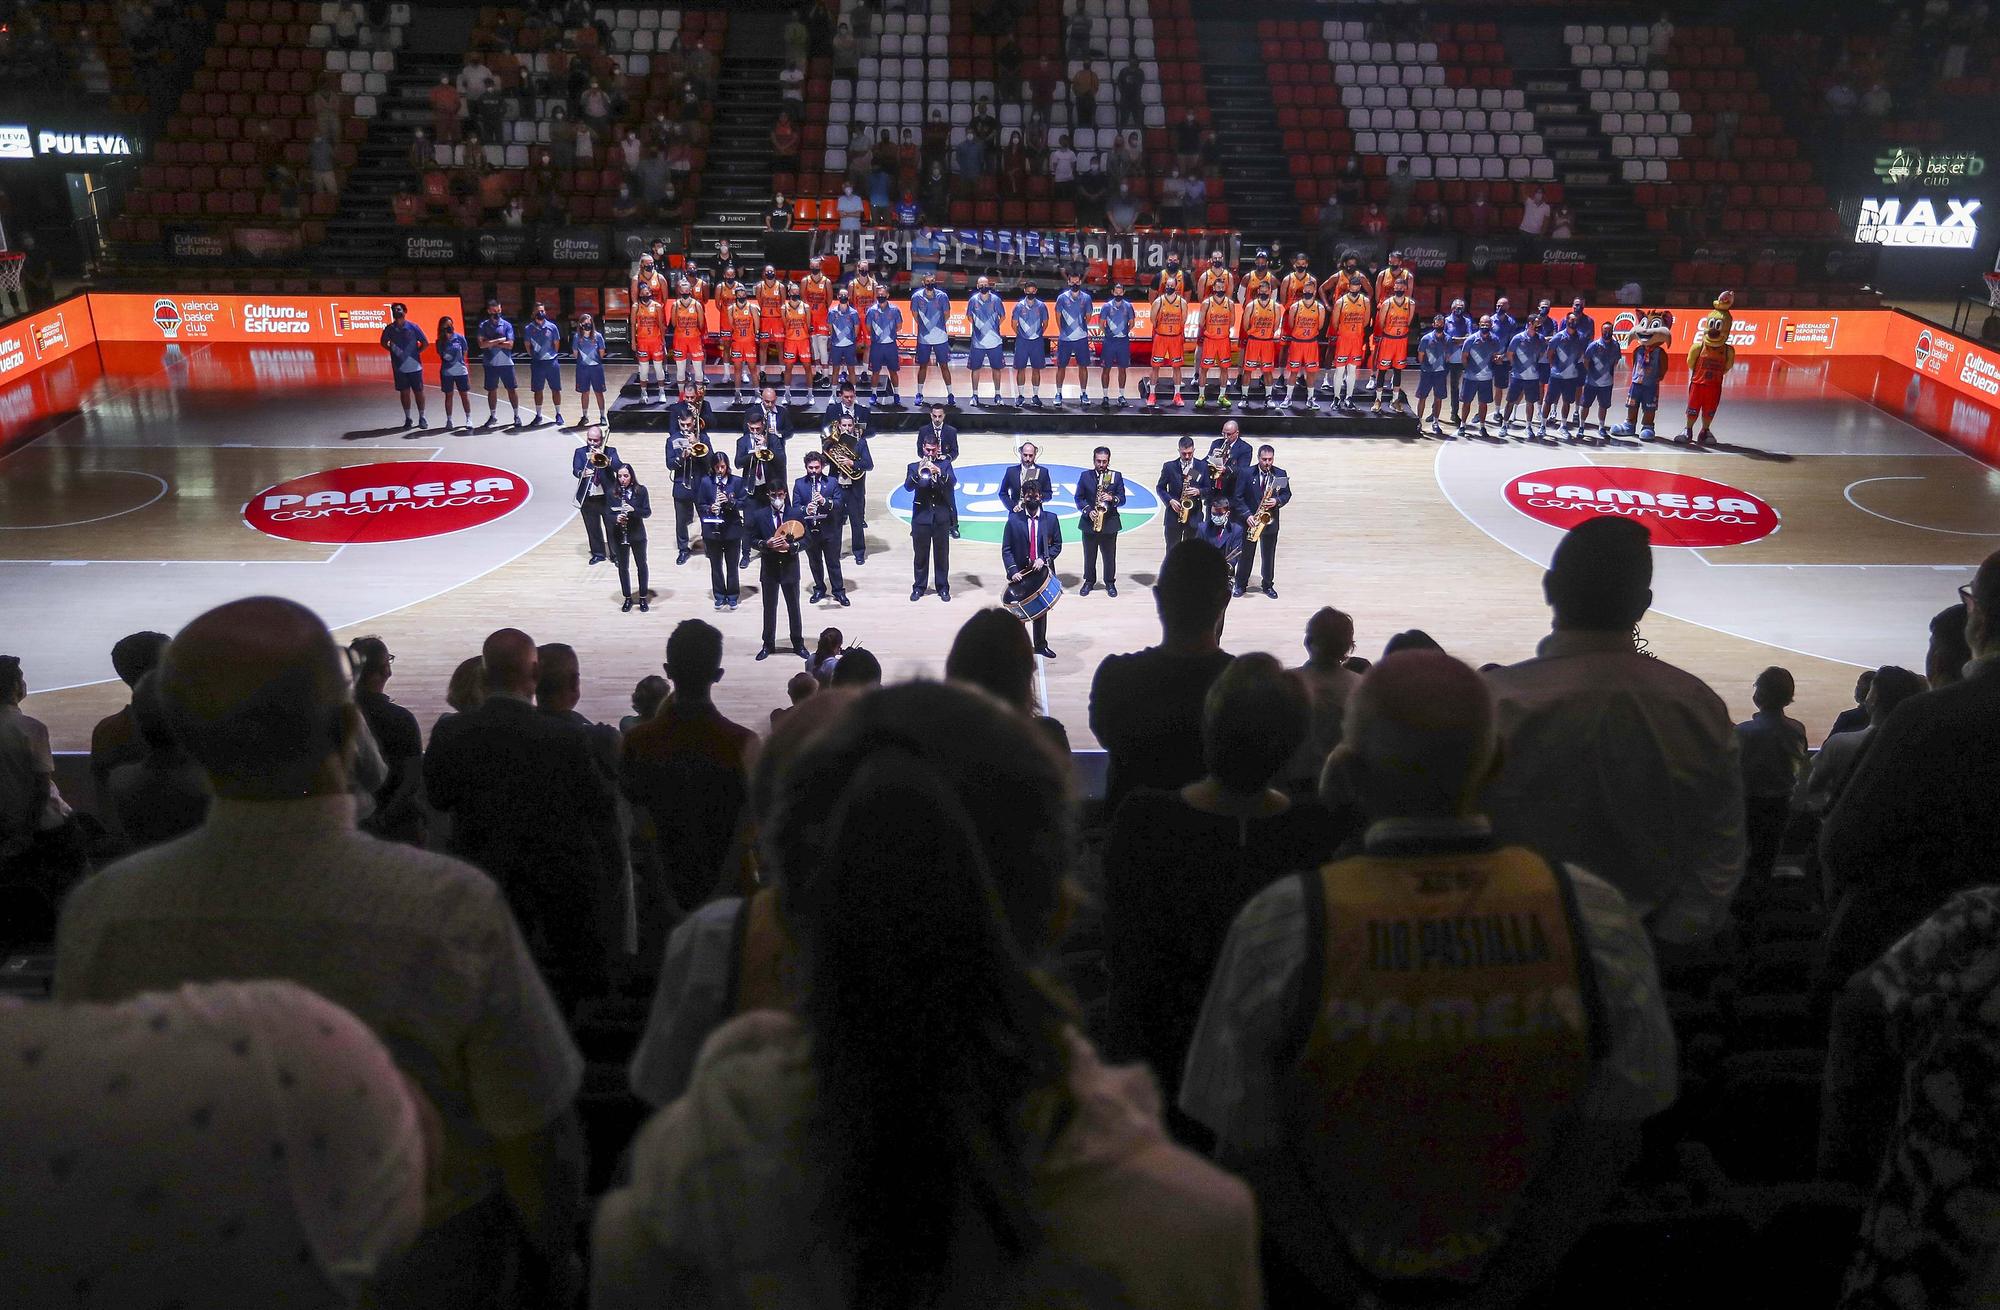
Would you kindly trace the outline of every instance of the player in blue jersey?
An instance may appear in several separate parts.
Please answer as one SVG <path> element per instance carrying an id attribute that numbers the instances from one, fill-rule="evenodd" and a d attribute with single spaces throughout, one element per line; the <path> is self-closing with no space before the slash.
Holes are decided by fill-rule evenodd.
<path id="1" fill-rule="evenodd" d="M 1462 298 L 1452 300 L 1450 312 L 1445 317 L 1444 330 L 1451 347 L 1448 357 L 1447 385 L 1452 411 L 1452 419 L 1455 425 L 1461 422 L 1460 386 L 1464 365 L 1464 348 L 1466 340 L 1477 331 L 1478 324 L 1466 311 L 1466 303 Z"/>
<path id="2" fill-rule="evenodd" d="M 1608 410 L 1611 403 L 1616 371 L 1622 355 L 1613 324 L 1606 322 L 1600 329 L 1598 337 L 1586 347 L 1584 354 L 1584 388 L 1579 413 L 1579 432 L 1587 428 L 1591 409 L 1596 406 L 1600 437 L 1609 430 Z"/>
<path id="3" fill-rule="evenodd" d="M 595 395 L 599 424 L 607 421 L 605 406 L 605 378 L 603 360 L 607 343 L 604 335 L 589 312 L 581 312 L 577 318 L 576 330 L 571 343 L 576 359 L 576 375 L 575 382 L 580 412 L 578 427 L 587 427 L 590 423 L 589 413 L 591 397 Z"/>
<path id="4" fill-rule="evenodd" d="M 1522 328 L 1508 343 L 1504 355 L 1509 368 L 1509 378 L 1498 423 L 1503 434 L 1510 428 L 1517 403 L 1525 402 L 1527 434 L 1531 439 L 1534 434 L 1536 416 L 1541 404 L 1546 342 L 1531 326 Z"/>
<path id="5" fill-rule="evenodd" d="M 1047 361 L 1047 343 L 1045 333 L 1049 319 L 1048 305 L 1040 299 L 1037 286 L 1031 281 L 1024 285 L 1021 298 L 1014 307 L 1013 320 L 1015 335 L 1012 360 L 1016 404 L 1030 404 L 1030 397 L 1022 394 L 1022 374 L 1028 370 L 1032 376 L 1032 404 L 1039 409 L 1043 405 L 1039 389 L 1042 371 Z"/>
<path id="6" fill-rule="evenodd" d="M 1497 364 L 1504 347 L 1494 330 L 1492 316 L 1480 316 L 1477 330 L 1464 343 L 1463 373 L 1460 388 L 1461 416 L 1475 398 L 1479 404 L 1477 416 L 1471 423 L 1484 433 L 1493 399 Z M 1459 426 L 1461 431 L 1467 426 L 1462 416 Z"/>
<path id="7" fill-rule="evenodd" d="M 1055 384 L 1057 403 L 1061 404 L 1067 368 L 1072 361 L 1078 366 L 1080 403 L 1088 403 L 1087 383 L 1090 360 L 1089 326 L 1094 306 L 1091 292 L 1083 286 L 1082 272 L 1073 269 L 1069 275 L 1067 288 L 1058 295 L 1055 302 L 1058 335 L 1057 339 Z"/>
<path id="8" fill-rule="evenodd" d="M 1100 347 L 1100 390 L 1105 408 L 1111 406 L 1115 394 L 1117 406 L 1124 407 L 1127 403 L 1127 386 L 1131 357 L 1131 335 L 1136 316 L 1135 308 L 1126 296 L 1126 289 L 1122 283 L 1113 282 L 1111 296 L 1099 313 L 1102 336 Z M 1111 369 L 1119 370 L 1116 391 L 1112 390 L 1110 382 Z"/>
<path id="9" fill-rule="evenodd" d="M 866 311 L 865 320 L 870 344 L 867 366 L 873 394 L 880 395 L 883 380 L 886 375 L 889 404 L 900 405 L 897 390 L 900 369 L 899 338 L 903 317 L 901 310 L 890 301 L 888 287 L 884 284 L 877 284 L 875 304 Z"/>
<path id="10" fill-rule="evenodd" d="M 561 371 L 559 357 L 561 346 L 561 329 L 548 315 L 546 304 L 537 301 L 530 320 L 523 331 L 530 353 L 531 386 L 535 407 L 533 425 L 542 423 L 542 395 L 545 385 L 551 393 L 555 423 L 559 428 L 563 422 L 560 410 L 561 388 Z"/>
<path id="11" fill-rule="evenodd" d="M 950 297 L 937 285 L 937 273 L 932 269 L 923 275 L 923 285 L 911 297 L 911 311 L 915 320 L 917 377 L 916 394 L 920 405 L 923 399 L 930 363 L 936 362 L 946 389 L 946 405 L 955 407 L 950 366 L 949 320 L 951 311 Z"/>
<path id="12" fill-rule="evenodd" d="M 1425 402 L 1429 400 L 1429 425 L 1432 436 L 1442 437 L 1441 412 L 1450 384 L 1451 360 L 1454 353 L 1454 345 L 1448 318 L 1443 314 L 1436 314 L 1432 321 L 1432 330 L 1419 339 L 1417 350 L 1419 373 L 1415 406 L 1420 425 L 1424 422 Z M 1463 345 L 1460 341 L 1456 349 L 1462 360 Z"/>
<path id="13" fill-rule="evenodd" d="M 827 311 L 829 373 L 838 385 L 853 384 L 858 363 L 858 343 L 861 326 L 861 313 L 851 302 L 849 289 L 844 284 L 837 289 L 836 300 Z"/>
<path id="14" fill-rule="evenodd" d="M 1540 436 L 1548 440 L 1551 426 L 1556 426 L 1573 439 L 1580 436 L 1580 423 L 1576 410 L 1582 379 L 1582 356 L 1591 342 L 1574 324 L 1561 328 L 1549 341 L 1547 349 L 1547 385 Z"/>
<path id="15" fill-rule="evenodd" d="M 483 380 L 490 411 L 483 427 L 494 427 L 497 417 L 497 396 L 500 389 L 506 390 L 513 415 L 512 427 L 522 427 L 517 382 L 513 358 L 515 328 L 502 314 L 500 301 L 493 299 L 488 302 L 485 317 L 476 328 L 477 342 L 483 365 Z"/>
<path id="16" fill-rule="evenodd" d="M 1004 300 L 994 291 L 989 277 L 981 275 L 967 304 L 966 313 L 969 335 L 968 373 L 973 392 L 973 402 L 977 407 L 985 404 L 979 389 L 980 374 L 983 370 L 990 375 L 996 405 L 1001 399 L 1001 372 L 1004 366 L 1002 338 L 1006 309 Z"/>
<path id="17" fill-rule="evenodd" d="M 439 387 L 444 399 L 444 424 L 446 428 L 452 427 L 453 395 L 457 395 L 459 405 L 464 411 L 464 423 L 470 427 L 468 344 L 465 336 L 456 330 L 454 320 L 445 315 L 438 322 L 436 348 L 440 366 Z"/>
<path id="18" fill-rule="evenodd" d="M 407 319 L 407 308 L 401 301 L 391 304 L 392 322 L 381 332 L 380 343 L 391 357 L 393 382 L 403 409 L 405 427 L 411 423 L 411 406 L 414 397 L 418 428 L 428 428 L 423 387 L 423 364 L 421 356 L 428 343 L 420 327 Z"/>
<path id="19" fill-rule="evenodd" d="M 1512 314 L 1508 297 L 1500 297 L 1496 302 L 1491 318 L 1493 331 L 1502 344 L 1501 354 L 1495 361 L 1493 381 L 1497 399 L 1504 400 L 1511 373 L 1511 359 L 1506 353 L 1507 347 L 1524 327 L 1523 320 Z"/>

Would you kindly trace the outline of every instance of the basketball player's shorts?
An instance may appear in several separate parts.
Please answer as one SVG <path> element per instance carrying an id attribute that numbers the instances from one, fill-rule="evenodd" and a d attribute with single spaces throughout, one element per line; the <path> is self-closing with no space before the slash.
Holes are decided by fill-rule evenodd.
<path id="1" fill-rule="evenodd" d="M 1270 369 L 1277 365 L 1278 344 L 1275 339 L 1250 338 L 1244 342 L 1243 366 L 1246 370 L 1252 368 Z"/>
<path id="2" fill-rule="evenodd" d="M 1689 385 L 1687 407 L 1689 412 L 1705 415 L 1713 415 L 1719 406 L 1722 388 L 1721 378 L 1710 381 L 1692 380 Z"/>
<path id="3" fill-rule="evenodd" d="M 701 362 L 704 357 L 704 345 L 702 337 L 676 334 L 673 339 L 673 357 L 676 362 Z M 635 338 L 635 352 L 643 358 L 662 359 L 659 339 L 655 338 L 650 342 Z M 648 349 L 653 353 L 646 354 Z"/>
<path id="4" fill-rule="evenodd" d="M 1420 370 L 1416 395 L 1418 402 L 1433 396 L 1441 399 L 1446 399 L 1448 388 L 1448 373 L 1443 371 Z"/>
<path id="5" fill-rule="evenodd" d="M 1378 336 L 1376 340 L 1376 356 L 1375 367 L 1379 369 L 1400 369 L 1405 366 L 1408 356 L 1409 342 L 1407 337 Z"/>
<path id="6" fill-rule="evenodd" d="M 1206 368 L 1212 366 L 1227 366 L 1232 358 L 1232 344 L 1229 339 L 1202 337 L 1200 344 L 1197 368 Z"/>
<path id="7" fill-rule="evenodd" d="M 1287 346 L 1286 361 L 1288 367 L 1310 371 L 1319 365 L 1320 348 L 1318 340 L 1291 341 Z"/>
<path id="8" fill-rule="evenodd" d="M 730 339 L 730 357 L 732 362 L 741 363 L 755 362 L 757 358 L 757 339 L 750 335 L 732 335 Z"/>
<path id="9" fill-rule="evenodd" d="M 808 337 L 793 335 L 789 335 L 783 341 L 783 361 L 788 365 L 810 363 L 813 357 L 811 341 Z"/>
<path id="10" fill-rule="evenodd" d="M 559 362 L 555 359 L 533 359 L 530 364 L 530 373 L 531 387 L 536 390 L 546 389 L 561 390 L 561 370 Z"/>
<path id="11" fill-rule="evenodd" d="M 1338 335 L 1335 344 L 1333 360 L 1337 366 L 1355 365 L 1359 366 L 1365 364 L 1367 357 L 1364 337 L 1359 333 L 1344 332 Z"/>

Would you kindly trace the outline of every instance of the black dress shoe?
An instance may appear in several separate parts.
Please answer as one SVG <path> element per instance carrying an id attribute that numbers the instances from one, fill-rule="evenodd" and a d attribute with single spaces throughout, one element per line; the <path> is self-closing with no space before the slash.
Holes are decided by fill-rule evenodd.
<path id="1" fill-rule="evenodd" d="M 1278 594 L 1273 586 L 1267 583 L 1262 589 L 1263 594 L 1267 597 L 1273 599 L 1278 599 Z"/>
<path id="2" fill-rule="evenodd" d="M 638 600 L 638 609 L 643 613 L 649 612 L 649 603 L 646 597 L 642 595 Z"/>
<path id="3" fill-rule="evenodd" d="M 1092 582 L 1086 582 L 1080 587 L 1079 596 L 1085 596 L 1089 595 L 1096 585 Z"/>
<path id="4" fill-rule="evenodd" d="M 605 562 L 607 557 L 605 555 L 593 553 L 590 557 L 588 562 L 591 566 Z"/>
<path id="5" fill-rule="evenodd" d="M 755 656 L 755 660 L 760 661 L 766 660 L 774 652 L 768 647 L 762 647 Z"/>
<path id="6" fill-rule="evenodd" d="M 1109 598 L 1116 598 L 1118 593 L 1115 584 L 1109 583 L 1105 583 L 1105 590 Z"/>
<path id="7" fill-rule="evenodd" d="M 937 595 L 941 601 L 948 602 L 951 600 L 951 595 L 948 589 L 941 587 L 937 589 Z"/>
<path id="8" fill-rule="evenodd" d="M 910 601 L 915 602 L 921 600 L 927 589 L 922 586 L 913 586 L 910 596 Z"/>
<path id="9" fill-rule="evenodd" d="M 1232 598 L 1240 598 L 1246 593 L 1243 587 L 1231 585 L 1231 594 Z"/>
<path id="10" fill-rule="evenodd" d="M 847 595 L 843 592 L 837 592 L 833 595 L 835 600 L 841 607 L 848 607 L 851 603 Z"/>
<path id="11" fill-rule="evenodd" d="M 1056 654 L 1051 648 L 1046 645 L 1042 645 L 1034 648 L 1034 653 L 1042 657 L 1053 660 L 1057 658 Z"/>
<path id="12" fill-rule="evenodd" d="M 678 552 L 676 563 L 679 565 L 685 565 L 690 557 L 691 552 L 685 548 L 681 548 Z"/>
<path id="13" fill-rule="evenodd" d="M 804 660 L 810 658 L 808 651 L 803 642 L 793 645 L 792 652 L 797 658 Z"/>
<path id="14" fill-rule="evenodd" d="M 825 599 L 828 594 L 824 588 L 818 587 L 813 587 L 809 593 L 808 598 L 808 604 L 817 603 Z"/>
<path id="15" fill-rule="evenodd" d="M 865 552 L 856 552 L 853 556 L 853 563 L 858 566 L 865 565 L 866 557 Z"/>
<path id="16" fill-rule="evenodd" d="M 626 596 L 623 601 L 621 608 L 621 612 L 628 612 L 633 608 L 634 600 L 631 596 Z"/>

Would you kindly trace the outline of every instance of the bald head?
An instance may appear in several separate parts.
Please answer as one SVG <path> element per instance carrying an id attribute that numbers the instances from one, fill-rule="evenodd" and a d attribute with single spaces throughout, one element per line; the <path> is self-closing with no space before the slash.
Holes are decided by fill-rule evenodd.
<path id="1" fill-rule="evenodd" d="M 1343 774 L 1347 790 L 1371 818 L 1455 816 L 1467 813 L 1495 767 L 1498 750 L 1492 699 L 1484 680 L 1466 664 L 1434 650 L 1406 650 L 1387 656 L 1366 674 L 1347 702 L 1342 745 L 1329 762 L 1329 782 L 1335 769 Z"/>
<path id="2" fill-rule="evenodd" d="M 482 646 L 481 660 L 485 673 L 485 685 L 488 693 L 503 693 L 530 700 L 535 693 L 539 670 L 538 652 L 533 639 L 519 629 L 505 628 L 490 634 Z"/>
<path id="3" fill-rule="evenodd" d="M 226 604 L 197 617 L 172 640 L 158 668 L 160 697 L 174 734 L 209 775 L 218 794 L 246 799 L 275 799 L 316 794 L 344 786 L 343 771 L 337 767 L 352 730 L 352 709 L 345 658 L 319 617 L 293 601 L 259 596 Z"/>

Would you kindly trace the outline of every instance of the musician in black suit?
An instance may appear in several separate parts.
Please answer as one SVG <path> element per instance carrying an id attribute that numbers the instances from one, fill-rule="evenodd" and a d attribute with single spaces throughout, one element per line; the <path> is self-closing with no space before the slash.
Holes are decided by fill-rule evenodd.
<path id="1" fill-rule="evenodd" d="M 1201 507 L 1198 498 L 1184 521 L 1174 509 L 1190 479 L 1198 481 L 1207 470 L 1195 457 L 1193 437 L 1181 437 L 1178 457 L 1163 464 L 1155 490 L 1162 503 L 1164 518 L 1165 548 L 1168 552 L 1185 537 L 1190 536 L 1197 525 Z"/>
<path id="2" fill-rule="evenodd" d="M 745 420 L 745 433 L 737 440 L 735 464 L 750 498 L 760 497 L 766 484 L 773 481 L 782 483 L 786 481 L 784 450 L 770 427 L 766 411 L 759 406 L 748 411 Z M 746 540 L 741 543 L 739 564 L 747 566 L 750 553 L 750 543 Z M 769 459 L 758 459 L 758 451 L 770 451 Z"/>
<path id="3" fill-rule="evenodd" d="M 848 380 L 840 387 L 838 397 L 825 412 L 822 427 L 832 427 L 842 418 L 853 418 L 857 427 L 865 437 L 872 429 L 872 411 L 857 401 L 855 385 Z"/>
<path id="4" fill-rule="evenodd" d="M 693 504 L 702 522 L 702 536 L 711 574 L 712 596 L 716 610 L 734 610 L 740 597 L 739 557 L 744 549 L 743 509 L 750 495 L 744 479 L 731 473 L 728 455 L 715 451 L 709 458 L 710 470 L 699 479 Z"/>
<path id="5" fill-rule="evenodd" d="M 748 416 L 762 417 L 772 447 L 776 452 L 777 473 L 782 477 L 789 478 L 788 459 L 788 443 L 795 434 L 795 426 L 790 410 L 780 402 L 778 388 L 767 386 L 760 390 L 758 403 L 748 411 Z"/>
<path id="6" fill-rule="evenodd" d="M 604 428 L 596 424 L 587 430 L 585 444 L 573 451 L 572 471 L 576 481 L 574 500 L 580 509 L 590 549 L 590 565 L 604 562 L 607 557 L 605 522 L 606 506 L 613 486 L 615 470 L 621 462 L 616 448 L 607 445 Z"/>
<path id="7" fill-rule="evenodd" d="M 1035 480 L 1025 483 L 1019 509 L 1011 511 L 1003 533 L 1002 548 L 1003 565 L 1008 582 L 1004 598 L 1010 602 L 1019 602 L 1039 589 L 1046 581 L 1062 548 L 1061 530 L 1056 516 L 1042 511 L 1041 484 Z M 1033 648 L 1036 654 L 1054 660 L 1055 654 L 1047 643 L 1047 615 L 1045 611 L 1032 621 Z"/>
<path id="8" fill-rule="evenodd" d="M 808 654 L 802 635 L 798 589 L 799 580 L 798 557 L 794 540 L 786 540 L 780 547 L 772 544 L 784 522 L 801 522 L 796 508 L 789 503 L 784 485 L 775 482 L 768 487 L 762 504 L 753 504 L 746 516 L 746 529 L 760 557 L 759 580 L 763 609 L 762 645 L 755 659 L 766 660 L 774 649 L 778 600 L 782 593 L 787 608 L 792 652 L 803 660 Z"/>
<path id="9" fill-rule="evenodd" d="M 1218 447 L 1225 452 L 1226 481 L 1219 481 L 1215 484 L 1232 494 L 1241 476 L 1250 470 L 1254 462 L 1254 454 L 1251 444 L 1241 437 L 1238 422 L 1231 420 L 1223 425 L 1221 435 L 1211 443 L 1205 459 L 1212 458 Z"/>
<path id="10" fill-rule="evenodd" d="M 1229 572 L 1233 575 L 1242 567 L 1245 530 L 1236 518 L 1233 496 L 1228 492 L 1216 490 L 1208 493 L 1193 538 L 1207 542 L 1222 552 Z"/>
<path id="11" fill-rule="evenodd" d="M 829 473 L 827 456 L 822 451 L 810 450 L 804 456 L 805 473 L 792 488 L 791 497 L 796 513 L 806 530 L 802 544 L 811 565 L 813 584 L 807 603 L 816 603 L 827 598 L 829 577 L 833 597 L 842 606 L 849 606 L 841 571 L 840 545 L 846 489 Z"/>
<path id="12" fill-rule="evenodd" d="M 955 474 L 950 458 L 945 454 L 939 433 L 931 427 L 919 432 L 920 459 L 907 466 L 905 486 L 912 494 L 911 530 L 914 555 L 914 580 L 910 600 L 919 601 L 927 591 L 934 572 L 940 600 L 949 602 L 949 542 L 955 519 Z"/>
<path id="13" fill-rule="evenodd" d="M 1240 596 L 1245 592 L 1250 572 L 1252 550 L 1248 534 L 1253 517 L 1268 503 L 1271 517 L 1254 546 L 1260 562 L 1261 589 L 1268 598 L 1278 598 L 1274 586 L 1274 563 L 1282 509 L 1291 499 L 1292 493 L 1287 472 L 1274 464 L 1274 447 L 1266 443 L 1258 447 L 1256 465 L 1238 481 L 1235 499 L 1236 514 L 1245 528 L 1245 548 L 1234 574 L 1233 595 Z"/>
<path id="14" fill-rule="evenodd" d="M 697 483 L 708 467 L 704 457 L 690 457 L 687 452 L 695 439 L 687 435 L 689 420 L 697 420 L 693 426 L 703 434 L 711 433 L 714 415 L 699 383 L 686 379 L 680 385 L 680 399 L 668 408 L 669 438 L 666 447 L 666 463 L 673 476 L 672 490 L 675 507 L 675 529 L 678 551 L 677 564 L 685 564 L 690 556 L 690 530 L 694 520 L 694 499 Z M 703 444 L 709 444 L 704 434 L 700 439 Z"/>
<path id="15" fill-rule="evenodd" d="M 1093 467 L 1080 476 L 1073 496 L 1081 517 L 1080 527 L 1084 556 L 1084 578 L 1080 593 L 1086 597 L 1099 582 L 1098 561 L 1102 557 L 1102 579 L 1107 595 L 1116 598 L 1117 544 L 1122 522 L 1120 507 L 1126 502 L 1127 492 L 1123 476 L 1110 469 L 1110 448 L 1101 446 L 1093 451 Z M 1091 518 L 1101 499 L 1105 507 L 1101 529 L 1092 529 Z"/>
<path id="16" fill-rule="evenodd" d="M 649 610 L 649 585 L 646 520 L 651 515 L 650 492 L 637 478 L 636 472 L 630 464 L 618 464 L 615 470 L 614 483 L 606 509 L 610 550 L 618 572 L 623 599 L 622 612 L 630 612 L 636 599 L 630 580 L 630 566 L 636 562 L 638 585 L 636 601 L 641 613 Z"/>
<path id="17" fill-rule="evenodd" d="M 919 460 L 923 457 L 925 439 L 932 436 L 938 441 L 940 457 L 955 466 L 959 458 L 959 442 L 956 428 L 946 421 L 948 405 L 939 401 L 930 406 L 928 425 L 918 430 L 916 446 Z M 955 493 L 948 508 L 950 519 L 947 534 L 948 538 L 955 539 L 960 535 Z M 941 597 L 948 599 L 948 593 L 941 590 Z"/>
<path id="18" fill-rule="evenodd" d="M 866 411 L 861 411 L 862 417 L 851 419 L 846 415 L 837 416 L 833 422 L 840 444 L 848 450 L 849 467 L 845 469 L 829 453 L 827 460 L 840 479 L 842 515 L 851 531 L 853 558 L 856 565 L 866 564 L 865 518 L 867 493 L 866 475 L 874 466 L 866 422 Z M 841 538 L 837 521 L 832 540 L 836 548 Z M 851 394 L 851 385 L 845 390 Z"/>
<path id="19" fill-rule="evenodd" d="M 1032 442 L 1023 442 L 1019 448 L 1019 461 L 1003 474 L 1000 492 L 1001 501 L 1010 513 L 1020 506 L 1026 486 L 1032 485 L 1039 488 L 1041 501 L 1045 504 L 1052 500 L 1054 495 L 1052 479 L 1047 470 L 1038 464 L 1038 447 Z"/>

